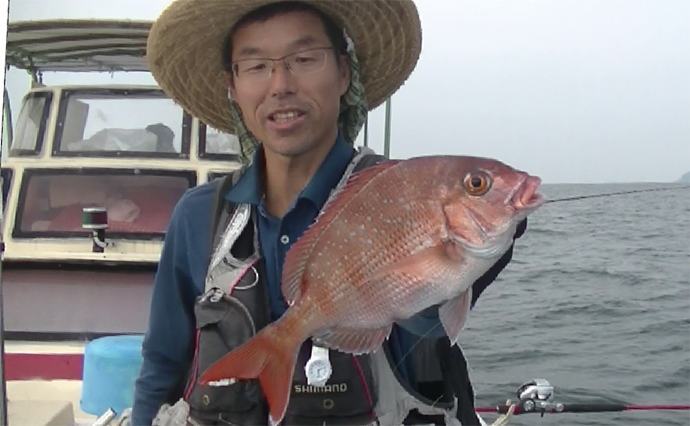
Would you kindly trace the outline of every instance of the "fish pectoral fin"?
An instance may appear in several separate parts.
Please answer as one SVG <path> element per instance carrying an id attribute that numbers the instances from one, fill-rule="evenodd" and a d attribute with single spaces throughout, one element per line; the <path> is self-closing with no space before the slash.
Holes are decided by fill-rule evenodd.
<path id="1" fill-rule="evenodd" d="M 472 296 L 472 287 L 470 287 L 455 298 L 447 301 L 439 309 L 439 314 L 440 320 L 451 342 L 451 346 L 459 341 L 459 336 L 465 325 L 469 314 Z"/>
<path id="2" fill-rule="evenodd" d="M 427 282 L 433 281 L 436 282 L 448 280 L 455 280 L 460 275 L 463 264 L 457 259 L 452 259 L 450 253 L 454 250 L 453 243 L 446 242 L 438 245 L 426 248 L 418 252 L 401 259 L 395 263 L 378 269 L 368 281 L 375 282 L 383 280 L 392 275 L 401 275 L 418 278 L 420 281 Z"/>
<path id="3" fill-rule="evenodd" d="M 323 332 L 313 337 L 313 341 L 317 345 L 347 353 L 355 354 L 356 355 L 371 352 L 379 348 L 390 334 L 393 325 L 391 324 L 378 329 L 369 330 L 342 328 L 335 328 Z"/>

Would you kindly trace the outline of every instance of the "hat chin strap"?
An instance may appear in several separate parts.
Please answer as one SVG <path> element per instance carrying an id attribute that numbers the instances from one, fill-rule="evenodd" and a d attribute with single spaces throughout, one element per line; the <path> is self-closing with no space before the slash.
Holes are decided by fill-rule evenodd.
<path id="1" fill-rule="evenodd" d="M 347 92 L 341 97 L 340 106 L 340 112 L 338 120 L 339 127 L 342 134 L 346 141 L 353 145 L 362 128 L 368 117 L 368 107 L 365 96 L 365 89 L 361 81 L 360 65 L 357 57 L 354 42 L 344 29 L 343 34 L 347 44 L 347 50 L 349 58 L 351 80 Z"/>

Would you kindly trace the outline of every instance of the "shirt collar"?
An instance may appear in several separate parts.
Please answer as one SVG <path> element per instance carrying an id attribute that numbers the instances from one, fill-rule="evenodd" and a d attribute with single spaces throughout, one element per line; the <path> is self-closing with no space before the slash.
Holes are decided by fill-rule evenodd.
<path id="1" fill-rule="evenodd" d="M 257 206 L 261 203 L 262 198 L 261 181 L 261 169 L 263 165 L 263 147 L 259 145 L 254 154 L 252 162 L 245 170 L 240 178 L 225 195 L 225 199 L 229 202 L 239 204 L 249 204 Z"/>
<path id="2" fill-rule="evenodd" d="M 298 199 L 309 199 L 319 210 L 328 198 L 332 190 L 339 182 L 353 156 L 354 150 L 344 139 L 339 132 L 335 143 L 314 175 L 302 192 L 298 195 Z M 259 146 L 254 155 L 253 161 L 237 182 L 225 195 L 225 199 L 234 203 L 247 203 L 258 207 L 262 201 L 262 192 L 261 185 L 263 173 L 263 147 Z"/>

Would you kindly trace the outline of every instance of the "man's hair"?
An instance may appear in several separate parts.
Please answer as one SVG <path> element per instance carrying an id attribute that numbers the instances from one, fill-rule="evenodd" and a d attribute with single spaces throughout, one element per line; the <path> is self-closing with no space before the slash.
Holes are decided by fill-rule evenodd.
<path id="1" fill-rule="evenodd" d="M 320 10 L 308 4 L 298 1 L 289 1 L 268 4 L 258 8 L 243 16 L 230 31 L 225 40 L 221 54 L 224 68 L 227 72 L 232 72 L 232 39 L 237 30 L 245 25 L 253 23 L 264 22 L 276 16 L 293 12 L 306 12 L 314 14 L 320 18 L 324 30 L 332 45 L 336 56 L 347 53 L 347 42 L 344 37 L 343 30 L 327 15 Z"/>

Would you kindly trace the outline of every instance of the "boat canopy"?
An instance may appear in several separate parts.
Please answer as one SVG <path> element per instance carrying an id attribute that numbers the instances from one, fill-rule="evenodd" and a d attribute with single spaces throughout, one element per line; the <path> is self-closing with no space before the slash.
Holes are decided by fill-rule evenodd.
<path id="1" fill-rule="evenodd" d="M 152 22 L 148 21 L 108 20 L 93 19 L 83 20 L 61 20 L 29 21 L 14 22 L 8 25 L 8 32 L 5 64 L 29 71 L 35 78 L 44 72 L 149 72 L 146 60 L 146 42 Z"/>

